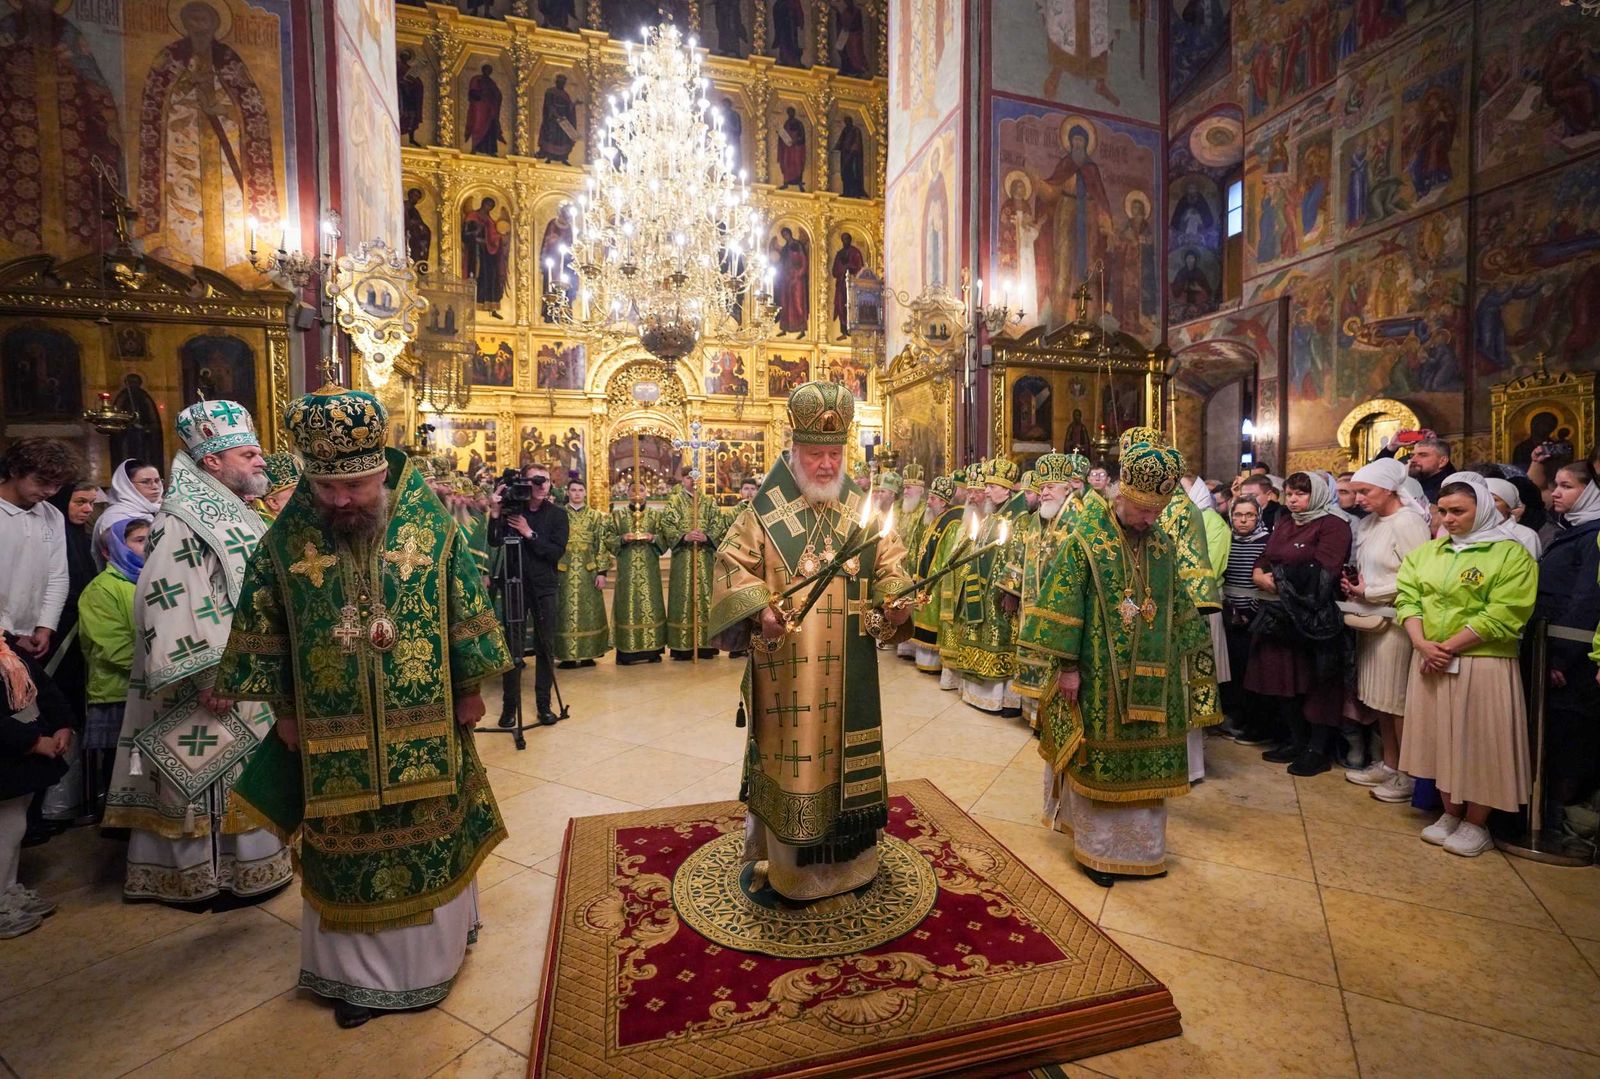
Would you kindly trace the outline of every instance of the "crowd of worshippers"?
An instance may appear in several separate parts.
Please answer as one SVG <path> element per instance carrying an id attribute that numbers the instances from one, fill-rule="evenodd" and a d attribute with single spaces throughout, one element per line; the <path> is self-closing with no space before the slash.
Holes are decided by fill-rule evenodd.
<path id="1" fill-rule="evenodd" d="M 1447 441 L 1427 435 L 1403 448 L 1398 438 L 1353 472 L 1298 471 L 1281 478 L 1261 461 L 1230 480 L 1210 482 L 1186 470 L 1160 526 L 1178 546 L 1177 577 L 1211 632 L 1210 667 L 1183 673 L 1191 684 L 1215 681 L 1215 702 L 1192 696 L 1187 744 L 1190 782 L 1204 777 L 1203 733 L 1261 749 L 1262 758 L 1298 777 L 1335 769 L 1375 799 L 1439 814 L 1420 838 L 1467 858 L 1492 848 L 1490 825 L 1515 830 L 1532 793 L 1528 686 L 1543 680 L 1547 759 L 1545 822 L 1575 839 L 1593 841 L 1600 819 L 1600 637 L 1600 498 L 1595 459 L 1560 460 L 1541 449 L 1528 469 L 1493 463 L 1455 464 Z M 945 577 L 915 612 L 916 634 L 899 652 L 977 709 L 1025 718 L 1040 736 L 1041 705 L 1057 695 L 1056 677 L 1065 669 L 1092 674 L 1091 648 L 1075 646 L 1066 665 L 1047 632 L 1053 623 L 1081 623 L 1091 615 L 1050 593 L 1071 571 L 1063 552 L 1076 529 L 1088 562 L 1113 544 L 1083 532 L 1086 520 L 1116 540 L 1138 523 L 1108 512 L 1124 485 L 1117 460 L 1098 465 L 1075 453 L 1044 455 L 1027 474 L 1002 456 L 935 479 L 880 474 L 879 485 L 905 492 L 903 538 L 921 575 L 947 565 L 969 532 L 982 545 L 1006 519 L 1008 544 Z M 1116 801 L 1117 783 L 1093 780 L 1094 757 L 1114 752 L 1115 722 L 1097 738 L 1089 699 L 1073 721 L 1071 782 L 1046 778 L 1046 815 L 1070 832 L 1069 789 Z M 1126 606 L 1124 628 L 1153 607 L 1135 574 L 1101 604 Z M 1160 875 L 1159 857 L 1097 875 L 1079 818 L 1076 854 L 1090 876 Z M 1115 708 L 1125 720 L 1136 713 L 1137 675 L 1120 670 Z M 1147 775 L 1121 785 L 1130 796 L 1182 792 L 1182 785 L 1164 787 Z M 1532 670 L 1535 635 L 1543 637 L 1543 670 Z M 1184 564 L 1184 532 L 1199 552 Z"/>

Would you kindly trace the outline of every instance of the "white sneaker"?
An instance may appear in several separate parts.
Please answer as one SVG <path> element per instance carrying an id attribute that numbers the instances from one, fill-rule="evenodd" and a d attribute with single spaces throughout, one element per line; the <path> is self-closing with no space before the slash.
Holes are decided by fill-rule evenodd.
<path id="1" fill-rule="evenodd" d="M 1405 773 L 1392 770 L 1390 776 L 1381 784 L 1372 788 L 1369 792 L 1373 798 L 1388 803 L 1409 803 L 1413 795 L 1415 784 L 1414 779 Z"/>
<path id="2" fill-rule="evenodd" d="M 1475 857 L 1494 848 L 1493 840 L 1486 828 L 1464 821 L 1442 845 L 1447 852 L 1465 857 Z"/>
<path id="3" fill-rule="evenodd" d="M 56 904 L 43 899 L 37 891 L 25 887 L 18 883 L 12 885 L 5 893 L 6 899 L 23 912 L 41 917 L 48 917 L 56 911 Z"/>
<path id="4" fill-rule="evenodd" d="M 1442 846 L 1456 831 L 1464 820 L 1444 812 L 1434 824 L 1427 827 L 1421 833 L 1422 840 L 1430 844 Z"/>
<path id="5" fill-rule="evenodd" d="M 1367 787 L 1376 787 L 1387 781 L 1396 772 L 1379 759 L 1365 768 L 1346 770 L 1345 775 L 1346 781 Z"/>
<path id="6" fill-rule="evenodd" d="M 8 894 L 0 895 L 0 939 L 11 939 L 32 931 L 42 923 L 42 916 L 24 911 Z"/>

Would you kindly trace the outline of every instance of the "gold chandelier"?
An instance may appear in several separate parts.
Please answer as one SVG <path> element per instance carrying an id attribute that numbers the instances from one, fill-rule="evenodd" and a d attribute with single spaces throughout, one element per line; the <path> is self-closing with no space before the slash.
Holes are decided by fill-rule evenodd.
<path id="1" fill-rule="evenodd" d="M 735 153 L 722 129 L 723 118 L 705 97 L 709 87 L 693 38 L 685 42 L 677 26 L 667 23 L 647 31 L 643 44 L 627 43 L 628 84 L 609 98 L 610 109 L 582 194 L 568 212 L 573 225 L 570 264 L 578 280 L 569 284 L 565 265 L 556 273 L 563 286 L 551 303 L 558 320 L 587 335 L 636 336 L 647 351 L 665 361 L 689 354 L 702 338 L 754 341 L 770 329 L 771 271 L 763 248 L 766 224 L 750 201 L 745 171 L 735 169 Z"/>

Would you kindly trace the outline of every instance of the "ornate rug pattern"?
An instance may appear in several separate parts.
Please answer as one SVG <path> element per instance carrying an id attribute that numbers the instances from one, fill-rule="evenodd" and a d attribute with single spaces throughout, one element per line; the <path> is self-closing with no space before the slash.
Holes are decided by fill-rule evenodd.
<path id="1" fill-rule="evenodd" d="M 1178 1015 L 1165 988 L 932 785 L 919 780 L 892 785 L 883 862 L 893 889 L 874 884 L 841 901 L 834 923 L 774 904 L 769 889 L 751 890 L 749 870 L 738 867 L 744 819 L 743 806 L 730 802 L 575 819 L 568 825 L 529 1075 L 556 1077 L 856 1076 L 1001 1075 L 1178 1033 Z"/>

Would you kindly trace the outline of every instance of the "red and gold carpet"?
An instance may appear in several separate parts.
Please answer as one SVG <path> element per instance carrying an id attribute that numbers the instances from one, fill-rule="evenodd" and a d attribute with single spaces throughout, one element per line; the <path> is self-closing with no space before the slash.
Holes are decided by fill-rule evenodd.
<path id="1" fill-rule="evenodd" d="M 806 908 L 787 904 L 740 862 L 744 808 L 735 801 L 574 819 L 568 827 L 530 1059 L 530 1077 L 685 1077 L 1005 1075 L 1178 1034 L 1179 1015 L 1164 987 L 929 782 L 893 783 L 880 877 L 858 893 Z"/>

